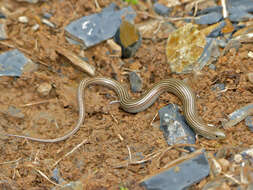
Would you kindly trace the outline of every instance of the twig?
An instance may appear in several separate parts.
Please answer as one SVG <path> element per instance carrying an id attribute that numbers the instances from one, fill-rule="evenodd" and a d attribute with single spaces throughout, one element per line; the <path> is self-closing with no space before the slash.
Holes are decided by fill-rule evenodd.
<path id="1" fill-rule="evenodd" d="M 97 0 L 94 0 L 96 7 L 98 10 L 99 12 L 101 9 L 101 8 Z"/>
<path id="2" fill-rule="evenodd" d="M 46 100 L 35 102 L 30 103 L 22 105 L 19 106 L 21 107 L 26 107 L 35 105 L 42 104 L 50 102 L 57 101 L 57 99 L 55 98 L 47 100 Z"/>
<path id="3" fill-rule="evenodd" d="M 53 184 L 60 187 L 64 187 L 64 186 L 56 183 L 51 180 L 41 171 L 35 168 L 34 168 L 38 173 L 48 181 Z"/>
<path id="4" fill-rule="evenodd" d="M 69 59 L 71 63 L 79 68 L 83 71 L 87 73 L 91 76 L 94 76 L 95 74 L 95 67 L 89 64 L 83 60 L 75 54 L 70 51 L 69 50 L 62 47 L 57 47 L 59 46 L 55 47 L 55 50 L 60 54 L 64 56 L 68 59 Z"/>
<path id="5" fill-rule="evenodd" d="M 241 185 L 241 183 L 231 175 L 227 174 L 223 172 L 221 172 L 224 176 L 230 179 L 236 183 L 240 185 Z"/>
<path id="6" fill-rule="evenodd" d="M 226 0 L 221 0 L 221 4 L 223 9 L 223 17 L 224 19 L 228 17 L 228 13 L 226 5 Z"/>
<path id="7" fill-rule="evenodd" d="M 52 168 L 56 166 L 59 162 L 68 156 L 81 146 L 85 143 L 87 143 L 88 140 L 86 139 L 84 140 L 79 144 L 73 148 L 73 149 L 58 160 L 53 164 Z"/>
<path id="8" fill-rule="evenodd" d="M 129 157 L 129 162 L 132 163 L 132 157 L 130 148 L 127 144 L 127 146 Z"/>
<path id="9" fill-rule="evenodd" d="M 21 157 L 16 160 L 4 162 L 0 163 L 0 165 L 8 164 L 17 162 L 22 159 Z"/>
<path id="10" fill-rule="evenodd" d="M 177 159 L 172 161 L 173 162 L 170 162 L 163 167 L 163 168 L 167 168 L 165 169 L 172 167 L 174 165 L 184 161 L 185 160 L 191 159 L 192 158 L 202 153 L 203 151 L 203 149 L 201 148 L 199 149 L 194 152 L 190 154 L 188 154 Z"/>

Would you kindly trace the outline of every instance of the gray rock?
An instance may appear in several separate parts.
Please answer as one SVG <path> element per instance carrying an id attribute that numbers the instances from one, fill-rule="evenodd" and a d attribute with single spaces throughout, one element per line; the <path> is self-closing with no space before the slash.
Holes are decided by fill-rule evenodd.
<path id="1" fill-rule="evenodd" d="M 209 68 L 213 70 L 216 70 L 216 66 L 213 64 L 211 64 L 207 66 L 209 67 Z"/>
<path id="2" fill-rule="evenodd" d="M 210 12 L 210 13 L 203 15 L 199 16 L 196 20 L 195 18 L 195 23 L 198 24 L 213 24 L 218 22 L 221 21 L 223 17 L 221 13 L 217 12 Z"/>
<path id="3" fill-rule="evenodd" d="M 6 16 L 2 13 L 0 11 L 0 19 L 6 19 Z"/>
<path id="4" fill-rule="evenodd" d="M 230 120 L 222 124 L 226 128 L 234 126 L 243 120 L 248 116 L 251 115 L 253 108 L 253 102 L 252 104 L 248 104 L 245 106 L 239 109 L 228 115 L 228 119 Z"/>
<path id="5" fill-rule="evenodd" d="M 219 25 L 208 34 L 207 38 L 215 38 L 224 34 L 222 34 L 222 29 L 226 26 L 226 22 L 224 20 L 222 21 L 221 21 Z"/>
<path id="6" fill-rule="evenodd" d="M 186 144 L 184 143 L 191 144 L 195 144 L 195 134 L 192 130 L 186 123 L 186 121 L 184 117 L 179 113 L 179 109 L 177 105 L 173 104 L 170 104 L 160 109 L 158 113 L 159 113 L 160 121 L 160 128 L 163 132 L 164 136 L 166 140 L 169 145 L 178 144 Z M 194 148 L 190 147 L 186 147 L 189 151 L 194 151 Z M 186 137 L 184 138 L 181 137 Z"/>
<path id="7" fill-rule="evenodd" d="M 212 38 L 206 38 L 206 44 L 202 53 L 202 54 L 198 60 L 198 65 L 196 65 L 196 69 L 199 70 L 201 70 L 204 66 L 210 62 L 217 60 L 220 54 L 219 49 L 217 44 L 216 39 Z"/>
<path id="8" fill-rule="evenodd" d="M 202 179 L 209 175 L 210 169 L 209 165 L 204 153 L 201 154 L 189 160 L 187 160 L 169 169 L 168 170 L 150 178 L 141 183 L 141 185 L 145 187 L 148 190 L 182 190 L 198 182 Z M 178 170 L 176 169 L 179 168 Z"/>
<path id="9" fill-rule="evenodd" d="M 53 179 L 57 184 L 61 184 L 65 182 L 65 180 L 60 176 L 59 169 L 58 168 L 54 168 L 53 172 L 52 170 L 52 175 L 51 179 Z"/>
<path id="10" fill-rule="evenodd" d="M 245 12 L 249 13 L 253 12 L 253 1 L 251 0 L 228 0 L 227 3 L 228 12 L 231 14 L 234 14 L 239 11 L 240 12 Z"/>
<path id="11" fill-rule="evenodd" d="M 32 62 L 34 66 L 34 63 L 29 59 L 25 57 L 25 55 L 18 50 L 16 49 L 1 53 L 0 56 L 0 76 L 20 76 L 25 68 L 26 65 L 30 65 Z"/>
<path id="12" fill-rule="evenodd" d="M 7 111 L 4 111 L 4 113 L 13 117 L 21 119 L 24 118 L 24 115 L 21 111 L 21 110 L 13 106 L 9 106 Z"/>
<path id="13" fill-rule="evenodd" d="M 101 42 L 114 36 L 121 23 L 122 16 L 124 16 L 125 20 L 132 22 L 136 15 L 135 11 L 130 7 L 124 8 L 120 10 L 114 10 L 116 9 L 116 5 L 112 3 L 109 7 L 105 8 L 102 12 L 83 17 L 72 22 L 64 28 L 67 33 L 67 37 L 72 39 L 76 41 L 85 47 L 89 47 L 97 44 Z"/>
<path id="14" fill-rule="evenodd" d="M 203 10 L 197 12 L 197 16 L 202 15 L 203 15 L 214 12 L 222 13 L 222 6 L 212 6 L 214 7 L 209 7 Z"/>
<path id="15" fill-rule="evenodd" d="M 251 109 L 253 109 L 253 103 L 251 104 L 249 104 L 239 109 L 228 115 L 229 119 L 231 120 L 235 119 L 239 117 L 241 117 L 241 115 L 243 115 Z"/>
<path id="16" fill-rule="evenodd" d="M 247 125 L 252 132 L 253 132 L 253 116 L 249 116 L 247 117 L 246 117 L 245 121 L 246 127 Z"/>
<path id="17" fill-rule="evenodd" d="M 217 83 L 213 85 L 211 89 L 214 91 L 220 91 L 225 90 L 225 84 L 223 83 Z"/>
<path id="18" fill-rule="evenodd" d="M 163 16 L 169 16 L 172 9 L 159 3 L 155 3 L 153 6 L 155 7 L 153 7 L 155 12 L 160 15 Z"/>
<path id="19" fill-rule="evenodd" d="M 142 88 L 142 81 L 139 75 L 135 72 L 130 72 L 129 75 L 130 84 L 131 88 L 131 91 L 136 92 L 140 92 Z"/>
<path id="20" fill-rule="evenodd" d="M 46 19 L 50 19 L 52 16 L 52 14 L 47 12 L 46 11 L 43 15 L 44 18 Z"/>

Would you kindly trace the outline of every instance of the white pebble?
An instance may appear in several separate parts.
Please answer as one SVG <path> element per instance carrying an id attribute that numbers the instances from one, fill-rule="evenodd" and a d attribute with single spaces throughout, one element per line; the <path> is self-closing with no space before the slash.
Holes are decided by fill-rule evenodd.
<path id="1" fill-rule="evenodd" d="M 47 96 L 50 92 L 52 88 L 51 84 L 45 82 L 45 83 L 40 84 L 37 90 L 40 95 L 43 96 Z"/>
<path id="2" fill-rule="evenodd" d="M 234 157 L 235 164 L 236 163 L 238 164 L 241 163 L 242 159 L 242 156 L 240 154 L 236 154 Z"/>
<path id="3" fill-rule="evenodd" d="M 18 21 L 22 23 L 28 23 L 29 19 L 28 21 L 28 17 L 24 16 L 20 16 L 19 18 L 18 16 Z"/>

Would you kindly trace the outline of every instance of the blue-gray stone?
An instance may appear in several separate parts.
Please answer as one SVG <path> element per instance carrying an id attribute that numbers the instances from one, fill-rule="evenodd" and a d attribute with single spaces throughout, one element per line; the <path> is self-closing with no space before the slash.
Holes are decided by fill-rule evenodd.
<path id="1" fill-rule="evenodd" d="M 159 113 L 160 121 L 160 128 L 163 132 L 164 136 L 166 140 L 169 145 L 178 144 L 186 144 L 184 143 L 191 144 L 195 144 L 195 134 L 192 130 L 186 123 L 185 117 L 181 115 L 179 111 L 179 107 L 174 104 L 170 104 L 160 109 L 158 113 Z M 189 151 L 194 151 L 194 148 L 190 147 L 186 147 Z"/>
<path id="2" fill-rule="evenodd" d="M 249 104 L 239 109 L 228 115 L 228 118 L 231 120 L 233 120 L 238 118 L 242 116 L 243 115 L 245 115 L 245 112 L 250 111 L 248 110 L 253 109 L 253 103 L 251 104 Z"/>
<path id="3" fill-rule="evenodd" d="M 227 8 L 229 13 L 232 14 L 233 14 L 238 11 L 248 12 L 249 13 L 253 12 L 253 1 L 251 0 L 228 0 L 227 3 Z"/>
<path id="4" fill-rule="evenodd" d="M 0 19 L 5 19 L 7 17 L 2 13 L 0 11 Z"/>
<path id="5" fill-rule="evenodd" d="M 44 18 L 49 19 L 52 17 L 52 14 L 47 12 L 46 11 L 43 15 Z"/>
<path id="6" fill-rule="evenodd" d="M 200 57 L 197 62 L 198 62 L 198 65 L 195 67 L 198 67 L 197 70 L 201 70 L 210 60 L 212 57 L 212 60 L 218 58 L 220 54 L 217 43 L 215 38 L 206 38 L 206 44 L 202 53 Z"/>
<path id="7" fill-rule="evenodd" d="M 229 19 L 233 22 L 238 22 L 243 21 L 249 19 L 251 19 L 253 16 L 251 13 L 253 12 L 253 1 L 251 0 L 242 0 L 238 1 L 232 0 L 228 0 L 227 3 L 227 7 L 229 14 Z"/>
<path id="8" fill-rule="evenodd" d="M 226 22 L 224 20 L 222 21 L 221 21 L 219 25 L 210 32 L 207 37 L 210 38 L 215 38 L 224 34 L 222 34 L 222 29 L 226 26 Z"/>
<path id="9" fill-rule="evenodd" d="M 214 91 L 220 91 L 225 90 L 225 84 L 223 83 L 217 83 L 213 85 L 211 89 Z"/>
<path id="10" fill-rule="evenodd" d="M 31 60 L 25 57 L 25 55 L 18 50 L 16 49 L 1 53 L 0 56 L 0 76 L 19 76 L 21 75 L 25 65 L 32 62 Z"/>
<path id="11" fill-rule="evenodd" d="M 131 89 L 133 92 L 140 92 L 142 88 L 142 81 L 139 75 L 135 72 L 130 72 L 129 75 L 129 77 Z"/>
<path id="12" fill-rule="evenodd" d="M 198 24 L 213 24 L 218 22 L 222 20 L 223 17 L 221 13 L 217 12 L 210 12 L 210 13 L 203 15 L 200 16 L 195 19 L 195 23 Z"/>
<path id="13" fill-rule="evenodd" d="M 155 12 L 160 15 L 163 16 L 169 16 L 172 9 L 159 3 L 155 3 L 153 6 L 155 7 L 153 7 Z"/>
<path id="14" fill-rule="evenodd" d="M 57 183 L 59 183 L 59 180 L 60 176 L 58 168 L 54 168 L 54 170 L 52 172 L 52 177 L 51 178 Z"/>
<path id="15" fill-rule="evenodd" d="M 187 160 L 159 174 L 148 179 L 141 183 L 141 185 L 145 187 L 148 190 L 182 190 L 198 182 L 202 179 L 209 175 L 210 169 L 207 159 L 204 153 L 201 154 L 189 160 Z M 176 169 L 179 168 L 178 170 Z"/>
<path id="16" fill-rule="evenodd" d="M 197 12 L 197 16 L 202 15 L 203 15 L 214 12 L 222 13 L 222 6 L 212 6 L 214 7 L 209 7 L 203 10 Z"/>
<path id="17" fill-rule="evenodd" d="M 213 64 L 211 64 L 207 66 L 209 67 L 209 68 L 213 70 L 216 70 L 216 66 Z"/>
<path id="18" fill-rule="evenodd" d="M 228 42 L 224 39 L 217 39 L 217 43 L 220 48 L 225 48 L 227 46 Z"/>
<path id="19" fill-rule="evenodd" d="M 58 184 L 66 183 L 65 182 L 65 180 L 60 176 L 59 169 L 58 168 L 54 168 L 54 171 L 53 169 L 51 178 L 52 179 Z"/>
<path id="20" fill-rule="evenodd" d="M 253 116 L 249 116 L 247 117 L 246 117 L 245 121 L 246 127 L 247 125 L 252 132 L 253 132 Z"/>
<path id="21" fill-rule="evenodd" d="M 124 15 L 124 19 L 132 23 L 136 15 L 135 11 L 129 6 L 120 10 L 115 10 L 116 7 L 114 3 L 101 12 L 96 14 L 88 15 L 90 16 L 85 16 L 72 22 L 64 28 L 67 33 L 67 36 L 73 40 L 77 41 L 86 47 L 94 46 L 95 45 L 101 42 L 114 36 L 121 23 L 122 17 Z"/>
<path id="22" fill-rule="evenodd" d="M 245 11 L 241 11 L 236 8 L 237 9 L 231 9 L 234 10 L 232 14 L 229 15 L 229 20 L 233 22 L 237 22 L 246 21 L 253 18 L 253 15 Z"/>

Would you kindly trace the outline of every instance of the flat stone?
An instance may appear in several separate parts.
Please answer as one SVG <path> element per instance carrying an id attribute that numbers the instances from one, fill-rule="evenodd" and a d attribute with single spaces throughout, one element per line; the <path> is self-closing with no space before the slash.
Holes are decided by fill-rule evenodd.
<path id="1" fill-rule="evenodd" d="M 72 22 L 68 25 L 65 28 L 66 33 L 67 37 L 73 40 L 87 48 L 88 47 L 93 46 L 97 44 L 114 36 L 121 23 L 122 17 L 123 15 L 125 20 L 132 22 L 136 15 L 135 11 L 129 6 L 120 10 L 116 10 L 116 4 L 112 4 L 108 7 L 103 9 L 103 11 L 99 13 L 90 15 L 89 16 L 85 16 Z"/>
<path id="2" fill-rule="evenodd" d="M 226 23 L 223 19 L 223 21 L 221 21 L 219 25 L 215 28 L 208 34 L 207 38 L 215 38 L 219 36 L 222 36 L 223 35 L 222 30 L 226 25 Z"/>
<path id="3" fill-rule="evenodd" d="M 201 56 L 206 45 L 206 39 L 205 35 L 202 31 L 198 30 L 198 26 L 194 24 L 188 23 L 183 26 L 179 28 L 175 31 L 170 33 L 170 34 L 167 41 L 166 48 L 166 56 L 172 72 L 179 73 L 188 73 L 196 69 L 194 68 L 199 67 L 199 63 L 197 63 L 198 60 Z"/>
<path id="4" fill-rule="evenodd" d="M 203 15 L 200 16 L 195 19 L 195 23 L 198 24 L 213 24 L 218 22 L 222 20 L 223 17 L 221 13 L 217 12 L 210 12 L 210 13 Z"/>
<path id="5" fill-rule="evenodd" d="M 20 76 L 22 73 L 26 65 L 36 65 L 22 53 L 19 50 L 15 49 L 0 54 L 0 76 Z"/>
<path id="6" fill-rule="evenodd" d="M 229 121 L 223 124 L 224 127 L 226 128 L 234 126 L 238 123 L 240 122 L 253 112 L 252 109 L 253 111 L 253 103 L 251 104 L 249 104 L 239 109 L 228 115 Z"/>
<path id="7" fill-rule="evenodd" d="M 201 56 L 200 57 L 197 62 L 198 64 L 195 65 L 195 70 L 199 70 L 198 71 L 202 70 L 204 66 L 208 64 L 209 62 L 213 62 L 213 61 L 217 60 L 220 54 L 219 50 L 218 45 L 215 38 L 206 38 L 206 44 L 203 51 Z"/>
<path id="8" fill-rule="evenodd" d="M 195 134 L 192 129 L 188 126 L 184 117 L 180 114 L 178 106 L 174 104 L 170 104 L 160 109 L 158 113 L 159 113 L 160 121 L 160 128 L 163 132 L 165 138 L 168 144 L 168 145 L 179 144 L 195 144 Z M 192 147 L 186 147 L 186 149 L 192 151 L 196 150 Z M 186 138 L 181 138 L 184 137 Z"/>
<path id="9" fill-rule="evenodd" d="M 131 91 L 136 92 L 140 92 L 142 88 L 142 81 L 139 75 L 135 72 L 130 72 L 129 75 L 130 84 L 131 88 Z"/>
<path id="10" fill-rule="evenodd" d="M 141 183 L 141 185 L 145 187 L 148 190 L 182 190 L 198 182 L 202 179 L 209 175 L 210 169 L 207 159 L 204 153 L 203 153 L 191 159 L 185 161 L 159 174 L 148 179 Z"/>
<path id="11" fill-rule="evenodd" d="M 220 91 L 225 90 L 225 84 L 223 83 L 216 83 L 216 85 L 215 83 L 211 89 L 214 91 Z"/>
<path id="12" fill-rule="evenodd" d="M 249 127 L 249 128 L 253 133 L 253 116 L 250 116 L 246 117 L 245 121 L 245 125 Z"/>
<path id="13" fill-rule="evenodd" d="M 162 16 L 169 16 L 172 9 L 159 3 L 155 3 L 153 6 L 154 11 L 158 14 Z"/>

